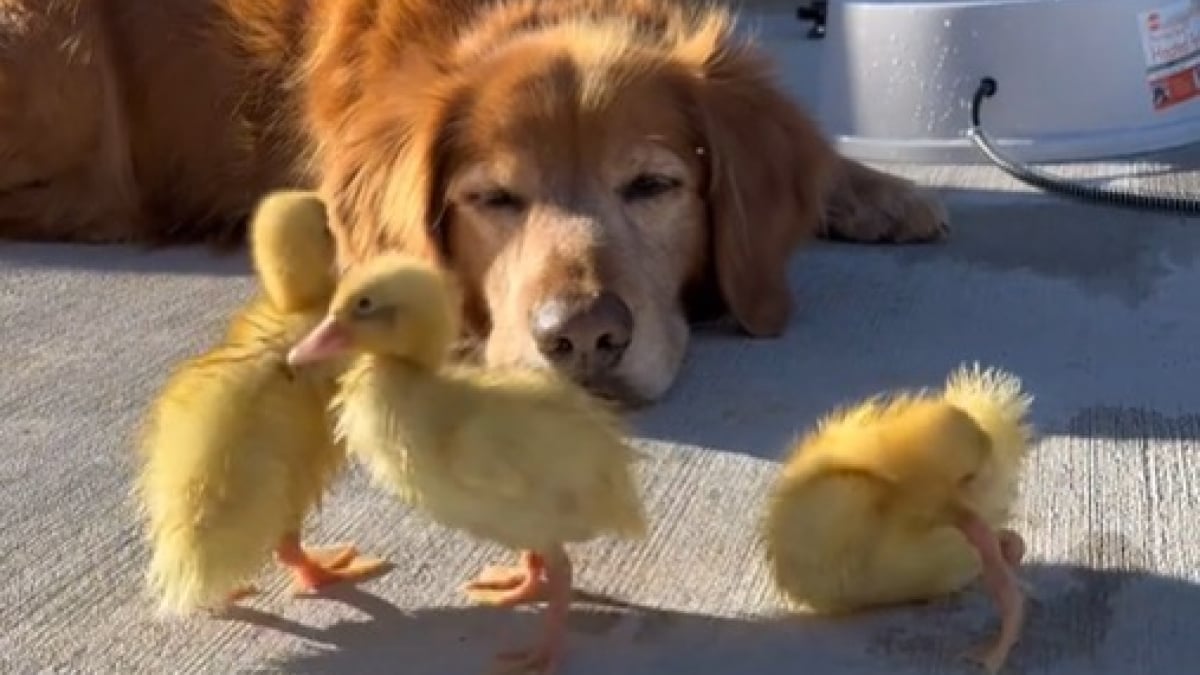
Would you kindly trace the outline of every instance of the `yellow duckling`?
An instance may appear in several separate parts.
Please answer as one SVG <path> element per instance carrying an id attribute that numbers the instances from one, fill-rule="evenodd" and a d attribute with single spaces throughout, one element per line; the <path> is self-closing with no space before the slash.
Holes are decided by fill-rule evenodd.
<path id="1" fill-rule="evenodd" d="M 907 393 L 875 398 L 828 416 L 794 448 L 769 501 L 764 530 L 766 553 L 775 582 L 789 600 L 820 613 L 838 613 L 897 603 L 926 600 L 957 591 L 980 576 L 1001 614 L 1001 627 L 995 643 L 971 650 L 969 656 L 994 673 L 1000 669 L 1019 636 L 1024 619 L 1024 595 L 1015 572 L 1026 550 L 1021 536 L 1005 527 L 1015 498 L 1022 464 L 1034 434 L 1026 419 L 1032 399 L 1021 391 L 1020 381 L 1007 373 L 975 367 L 956 370 L 940 393 Z"/>
<path id="2" fill-rule="evenodd" d="M 564 545 L 607 535 L 639 537 L 645 533 L 644 515 L 631 467 L 636 452 L 625 442 L 619 420 L 580 389 L 551 372 L 447 366 L 447 354 L 458 332 L 460 293 L 449 278 L 429 264 L 407 257 L 389 254 L 350 271 L 338 287 L 326 319 L 291 351 L 288 362 L 297 367 L 347 353 L 362 353 L 344 377 L 335 405 L 339 409 L 338 434 L 381 483 L 443 524 L 523 553 L 519 568 L 489 568 L 466 588 L 475 601 L 505 606 L 538 598 L 544 591 L 548 600 L 545 630 L 537 647 L 501 654 L 499 658 L 546 672 L 554 670 L 562 657 L 573 570 Z"/>
<path id="3" fill-rule="evenodd" d="M 219 607 L 253 590 L 247 586 L 274 552 L 280 564 L 290 568 L 297 588 L 309 590 L 342 579 L 358 578 L 376 571 L 383 562 L 359 557 L 351 546 L 320 550 L 301 547 L 300 527 L 346 459 L 344 449 L 332 442 L 332 426 L 327 409 L 336 386 L 336 364 L 296 375 L 286 365 L 286 353 L 295 340 L 319 322 L 334 288 L 334 251 L 322 203 L 307 192 L 280 192 L 263 200 L 251 224 L 252 257 L 264 292 L 235 316 L 221 345 L 176 367 L 148 412 L 139 438 L 140 471 L 135 484 L 151 550 L 147 581 L 163 613 L 182 613 Z"/>

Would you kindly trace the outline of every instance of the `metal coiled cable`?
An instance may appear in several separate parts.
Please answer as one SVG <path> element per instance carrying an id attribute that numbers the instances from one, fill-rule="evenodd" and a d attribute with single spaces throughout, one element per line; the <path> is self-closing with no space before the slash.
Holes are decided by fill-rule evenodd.
<path id="1" fill-rule="evenodd" d="M 998 88 L 996 80 L 990 77 L 984 77 L 974 95 L 970 112 L 971 124 L 967 135 L 981 152 L 997 167 L 1017 179 L 1043 190 L 1083 200 L 1142 210 L 1166 211 L 1178 214 L 1200 215 L 1200 200 L 1160 195 L 1153 195 L 1125 192 L 1106 187 L 1074 183 L 1039 170 L 1006 157 L 992 145 L 981 126 L 980 115 L 983 100 L 996 94 Z"/>

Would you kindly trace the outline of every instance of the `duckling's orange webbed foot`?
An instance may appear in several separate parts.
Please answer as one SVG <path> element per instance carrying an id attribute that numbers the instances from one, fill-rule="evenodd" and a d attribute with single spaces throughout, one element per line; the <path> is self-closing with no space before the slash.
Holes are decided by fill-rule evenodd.
<path id="1" fill-rule="evenodd" d="M 959 528 L 980 555 L 982 566 L 982 579 L 985 588 L 999 609 L 1001 624 L 998 634 L 992 643 L 980 645 L 968 651 L 965 656 L 983 667 L 988 673 L 995 674 L 1001 670 L 1012 648 L 1019 639 L 1025 619 L 1025 595 L 1014 569 L 1025 554 L 1025 545 L 1020 536 L 1010 530 L 1001 530 L 997 535 L 979 516 L 969 515 L 959 524 Z"/>
<path id="2" fill-rule="evenodd" d="M 495 657 L 505 668 L 523 672 L 532 672 L 550 675 L 557 670 L 562 660 L 565 649 L 568 616 L 571 598 L 572 574 L 571 564 L 564 551 L 559 549 L 544 556 L 528 555 L 535 556 L 541 563 L 545 578 L 544 588 L 547 602 L 544 628 L 540 641 L 530 648 L 501 652 Z"/>
<path id="3" fill-rule="evenodd" d="M 465 584 L 463 590 L 471 601 L 482 604 L 504 607 L 510 607 L 529 602 L 535 602 L 545 599 L 545 592 L 547 585 L 545 563 L 542 556 L 533 552 L 522 552 L 521 565 L 513 567 L 495 566 L 486 568 L 477 578 Z"/>
<path id="4" fill-rule="evenodd" d="M 384 561 L 375 558 L 361 557 L 353 545 L 319 548 L 305 548 L 301 546 L 298 536 L 288 535 L 276 549 L 277 561 L 291 571 L 293 578 L 292 588 L 295 593 L 314 592 L 325 586 L 339 582 L 363 579 L 380 571 L 385 565 Z"/>
<path id="5" fill-rule="evenodd" d="M 226 600 L 227 605 L 231 605 L 249 597 L 256 595 L 260 592 L 257 587 L 253 585 L 245 585 L 247 586 L 240 587 L 229 593 Z"/>

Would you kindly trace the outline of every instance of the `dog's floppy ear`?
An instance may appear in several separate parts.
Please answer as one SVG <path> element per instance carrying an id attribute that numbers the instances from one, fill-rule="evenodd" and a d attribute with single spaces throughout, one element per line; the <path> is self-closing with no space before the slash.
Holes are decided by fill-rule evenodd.
<path id="1" fill-rule="evenodd" d="M 787 274 L 788 262 L 795 247 L 818 231 L 824 195 L 833 159 L 832 151 L 800 108 L 776 84 L 766 57 L 740 40 L 725 15 L 712 14 L 679 42 L 675 55 L 690 71 L 692 113 L 708 166 L 707 203 L 718 286 L 731 313 L 743 330 L 754 336 L 777 336 L 784 331 L 792 309 Z"/>
<path id="2" fill-rule="evenodd" d="M 443 263 L 445 249 L 441 225 L 444 209 L 445 154 L 458 100 L 431 87 L 420 97 L 411 87 L 379 87 L 378 92 L 398 91 L 405 95 L 393 101 L 380 101 L 378 96 L 357 102 L 346 110 L 332 138 L 325 141 L 321 192 L 330 205 L 331 227 L 338 237 L 339 256 L 344 264 L 361 261 L 383 251 L 400 251 Z"/>

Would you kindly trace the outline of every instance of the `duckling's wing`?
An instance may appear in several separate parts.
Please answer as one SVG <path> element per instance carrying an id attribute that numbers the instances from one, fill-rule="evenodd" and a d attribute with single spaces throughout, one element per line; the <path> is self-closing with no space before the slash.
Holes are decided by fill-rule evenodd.
<path id="1" fill-rule="evenodd" d="M 502 499 L 518 499 L 530 493 L 532 484 L 526 472 L 513 462 L 513 450 L 519 451 L 523 443 L 515 427 L 501 425 L 490 428 L 470 424 L 455 435 L 448 450 L 449 469 L 461 485 L 470 490 Z"/>
<path id="2" fill-rule="evenodd" d="M 636 535 L 644 529 L 640 500 L 631 469 L 634 453 L 621 436 L 619 425 L 599 410 L 588 398 L 564 395 L 545 385 L 532 390 L 519 386 L 506 392 L 493 389 L 490 405 L 478 408 L 471 422 L 460 429 L 455 457 L 457 478 L 476 495 L 509 514 L 514 522 L 526 523 L 530 532 L 551 534 L 566 541 L 589 537 L 601 529 Z"/>

